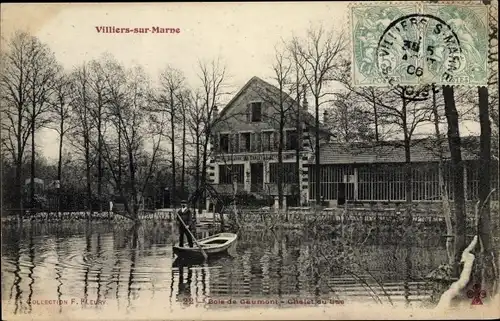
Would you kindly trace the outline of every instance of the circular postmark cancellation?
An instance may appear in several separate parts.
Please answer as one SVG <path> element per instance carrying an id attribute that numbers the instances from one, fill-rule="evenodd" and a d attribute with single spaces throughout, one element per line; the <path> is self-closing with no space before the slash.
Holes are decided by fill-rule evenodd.
<path id="1" fill-rule="evenodd" d="M 437 83 L 453 83 L 457 74 L 461 73 L 466 65 L 459 38 L 452 28 L 441 18 L 428 14 L 415 13 L 403 16 L 393 21 L 386 27 L 379 40 L 376 51 L 376 63 L 379 74 L 390 86 L 400 88 L 405 91 L 405 95 L 414 98 L 423 92 L 428 91 L 429 85 Z"/>
<path id="2" fill-rule="evenodd" d="M 397 19 L 389 24 L 380 37 L 377 48 L 377 65 L 380 73 L 385 79 L 396 81 L 403 84 L 425 84 L 435 82 L 452 82 L 455 72 L 461 71 L 465 65 L 459 38 L 450 26 L 440 18 L 429 14 L 411 14 Z"/>

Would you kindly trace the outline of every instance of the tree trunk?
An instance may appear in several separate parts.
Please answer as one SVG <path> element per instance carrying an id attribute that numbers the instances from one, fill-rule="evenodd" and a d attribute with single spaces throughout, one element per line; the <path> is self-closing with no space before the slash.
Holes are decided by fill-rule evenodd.
<path id="1" fill-rule="evenodd" d="M 117 160 L 118 166 L 117 184 L 117 188 L 121 195 L 122 188 L 122 157 L 121 134 L 121 126 L 119 123 L 118 128 L 118 162 Z M 124 197 L 123 196 L 123 195 L 120 196 Z"/>
<path id="2" fill-rule="evenodd" d="M 280 82 L 280 95 L 279 99 L 280 99 L 279 103 L 280 107 L 279 122 L 279 138 L 277 155 L 278 159 L 278 173 L 277 178 L 278 200 L 278 209 L 283 209 L 283 200 L 284 196 L 283 189 L 283 158 L 284 124 L 284 116 L 285 118 L 284 111 L 282 91 L 282 85 Z"/>
<path id="3" fill-rule="evenodd" d="M 196 141 L 195 145 L 196 149 L 195 154 L 195 180 L 196 189 L 198 189 L 200 185 L 200 145 L 199 130 L 197 127 L 196 132 L 197 134 L 195 140 Z"/>
<path id="4" fill-rule="evenodd" d="M 91 219 L 92 215 L 92 200 L 91 179 L 91 167 L 89 139 L 86 134 L 87 137 L 84 138 L 85 142 L 85 151 L 86 173 L 86 178 L 87 200 L 87 209 L 89 213 L 88 218 Z"/>
<path id="5" fill-rule="evenodd" d="M 410 210 L 413 199 L 412 194 L 413 190 L 412 185 L 412 169 L 411 158 L 410 141 L 408 137 L 405 137 L 404 141 L 405 163 L 404 171 L 405 187 L 405 199 L 408 209 L 409 210 Z"/>
<path id="6" fill-rule="evenodd" d="M 86 178 L 86 194 L 87 201 L 88 219 L 92 219 L 92 201 L 91 178 L 91 168 L 90 145 L 90 137 L 91 131 L 88 120 L 87 90 L 86 89 L 87 75 L 85 67 L 84 67 L 82 76 L 84 77 L 83 82 L 82 95 L 83 93 L 83 114 L 83 125 L 82 123 L 83 130 L 83 134 L 85 154 Z"/>
<path id="7" fill-rule="evenodd" d="M 438 176 L 440 192 L 442 201 L 443 213 L 445 218 L 445 222 L 447 231 L 446 242 L 446 247 L 448 258 L 448 263 L 452 266 L 454 261 L 454 257 L 452 245 L 452 239 L 453 229 L 451 221 L 451 210 L 447 186 L 444 177 L 445 168 L 444 163 L 444 152 L 442 144 L 442 138 L 439 126 L 439 117 L 437 108 L 436 95 L 437 92 L 434 84 L 432 85 L 433 103 L 432 108 L 434 125 L 436 138 L 438 142 L 439 163 L 438 164 Z"/>
<path id="8" fill-rule="evenodd" d="M 30 182 L 30 193 L 31 201 L 30 199 L 32 211 L 33 210 L 35 209 L 35 180 L 34 182 L 35 176 L 35 114 L 36 110 L 35 109 L 35 105 L 33 105 L 32 115 L 31 120 L 31 161 Z"/>
<path id="9" fill-rule="evenodd" d="M 18 111 L 18 117 L 17 130 L 18 134 L 17 141 L 16 169 L 16 189 L 18 196 L 17 202 L 19 205 L 19 209 L 17 212 L 17 221 L 18 225 L 22 224 L 23 206 L 24 202 L 23 201 L 23 194 L 24 187 L 23 189 L 22 174 L 22 158 L 23 154 L 21 130 L 22 126 L 22 111 L 20 108 Z"/>
<path id="10" fill-rule="evenodd" d="M 129 146 L 128 149 L 129 168 L 130 178 L 130 182 L 132 197 L 131 196 L 132 203 L 130 207 L 129 205 L 129 213 L 132 217 L 135 222 L 138 222 L 138 209 L 139 203 L 137 197 L 137 190 L 135 172 L 135 164 L 133 156 L 133 151 L 131 146 Z"/>
<path id="11" fill-rule="evenodd" d="M 301 110 L 300 101 L 300 94 L 299 85 L 298 74 L 297 72 L 296 85 L 296 104 L 297 102 L 296 120 L 297 145 L 295 156 L 296 156 L 296 180 L 295 184 L 297 185 L 297 198 L 298 202 L 297 206 L 301 206 L 301 173 L 300 169 L 301 153 L 300 155 L 302 144 L 302 130 L 300 115 Z"/>
<path id="12" fill-rule="evenodd" d="M 101 213 L 103 212 L 102 203 L 102 99 L 101 94 L 99 91 L 98 98 L 98 147 L 97 154 L 98 152 L 97 173 L 98 174 L 97 181 L 97 190 L 99 206 L 99 212 Z"/>
<path id="13" fill-rule="evenodd" d="M 443 93 L 445 105 L 445 114 L 447 119 L 448 129 L 448 140 L 451 157 L 451 175 L 453 182 L 453 196 L 455 212 L 455 250 L 454 252 L 455 256 L 454 273 L 457 278 L 459 274 L 459 268 L 460 256 L 466 246 L 465 242 L 466 224 L 464 185 L 464 167 L 461 155 L 461 140 L 459 130 L 459 126 L 458 113 L 455 105 L 454 94 L 454 90 L 452 86 L 443 86 Z"/>
<path id="14" fill-rule="evenodd" d="M 495 278 L 494 272 L 491 223 L 490 210 L 490 204 L 488 196 L 491 190 L 491 125 L 489 116 L 488 87 L 478 87 L 479 106 L 480 138 L 480 160 L 479 183 L 479 189 L 478 193 L 480 203 L 478 229 L 478 236 L 481 242 L 483 251 L 480 257 L 480 262 L 481 272 L 480 276 L 481 280 L 477 280 L 479 284 L 483 283 L 484 289 L 491 293 L 492 288 L 492 284 Z"/>
<path id="15" fill-rule="evenodd" d="M 410 148 L 411 138 L 409 131 L 408 133 L 407 114 L 407 104 L 408 102 L 404 96 L 402 96 L 402 126 L 404 137 L 404 146 L 405 160 L 404 171 L 405 189 L 406 213 L 406 217 L 408 224 L 412 222 L 412 202 L 413 198 L 412 191 L 413 193 L 412 178 L 411 150 Z"/>
<path id="16" fill-rule="evenodd" d="M 61 117 L 60 128 L 59 127 L 60 132 L 59 143 L 58 160 L 57 177 L 58 182 L 57 195 L 57 200 L 58 204 L 57 209 L 57 215 L 60 216 L 62 215 L 60 211 L 61 209 L 61 191 L 62 169 L 62 155 L 63 149 L 64 127 L 63 106 L 61 106 L 61 114 L 60 112 Z"/>
<path id="17" fill-rule="evenodd" d="M 182 158 L 181 179 L 181 192 L 184 198 L 185 188 L 185 166 L 186 160 L 185 162 L 186 156 L 186 111 L 183 107 L 183 111 L 182 120 L 183 118 L 182 125 Z"/>
<path id="18" fill-rule="evenodd" d="M 379 134 L 378 117 L 378 111 L 375 99 L 376 98 L 375 95 L 374 88 L 372 88 L 373 107 L 374 118 L 375 134 L 375 141 L 378 142 L 379 142 Z"/>
<path id="19" fill-rule="evenodd" d="M 201 185 L 203 189 L 202 193 L 201 194 L 201 200 L 202 204 L 206 204 L 206 190 L 205 185 L 207 181 L 207 171 L 208 149 L 208 142 L 209 144 L 212 128 L 210 127 L 210 123 L 212 120 L 208 116 L 207 123 L 205 133 L 205 140 L 203 143 L 203 150 L 201 154 Z"/>
<path id="20" fill-rule="evenodd" d="M 19 207 L 18 211 L 16 211 L 17 215 L 16 216 L 18 225 L 22 223 L 22 215 L 24 210 L 23 207 L 23 194 L 22 173 L 22 161 L 21 156 L 18 156 L 16 160 L 16 189 L 18 196 L 17 194 L 18 199 L 16 200 L 19 205 Z"/>
<path id="21" fill-rule="evenodd" d="M 87 111 L 88 113 L 87 107 L 84 101 L 84 140 L 85 152 L 86 174 L 86 179 L 87 201 L 88 219 L 91 219 L 92 215 L 92 200 L 91 179 L 91 169 L 90 146 L 90 130 L 88 124 L 88 116 Z"/>
<path id="22" fill-rule="evenodd" d="M 315 186 L 316 190 L 315 197 L 317 205 L 321 205 L 321 193 L 320 186 L 321 188 L 320 175 L 320 141 L 319 128 L 320 124 L 319 117 L 319 98 L 316 94 L 315 99 L 315 118 L 316 116 L 315 123 Z"/>
<path id="23" fill-rule="evenodd" d="M 175 145 L 175 127 L 174 102 L 173 93 L 174 92 L 170 91 L 170 106 L 171 138 L 171 148 L 172 176 L 171 195 L 171 205 L 176 206 L 176 197 L 177 199 L 176 190 L 176 178 Z"/>
<path id="24" fill-rule="evenodd" d="M 197 123 L 196 128 L 196 136 L 195 141 L 196 139 L 195 149 L 196 147 L 195 156 L 195 180 L 196 190 L 197 192 L 200 187 L 200 139 L 199 135 L 201 134 L 199 130 L 199 126 Z M 200 210 L 200 200 L 197 196 L 196 200 L 196 208 L 199 212 Z"/>

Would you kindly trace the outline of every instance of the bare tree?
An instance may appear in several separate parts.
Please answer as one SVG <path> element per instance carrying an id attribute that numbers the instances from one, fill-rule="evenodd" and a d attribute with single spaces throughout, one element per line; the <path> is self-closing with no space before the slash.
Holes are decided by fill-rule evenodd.
<path id="1" fill-rule="evenodd" d="M 223 94 L 223 86 L 226 76 L 226 68 L 219 58 L 208 63 L 199 61 L 199 77 L 201 81 L 201 87 L 203 111 L 203 127 L 202 131 L 203 135 L 202 145 L 201 170 L 201 186 L 205 186 L 207 182 L 207 164 L 209 156 L 208 144 L 211 140 L 213 142 L 212 131 L 213 127 L 216 123 L 221 121 L 221 118 L 215 120 L 215 112 Z M 206 197 L 204 194 L 202 198 Z"/>
<path id="2" fill-rule="evenodd" d="M 177 185 L 176 178 L 177 174 L 176 169 L 176 158 L 175 151 L 177 134 L 176 133 L 176 122 L 178 118 L 177 114 L 180 110 L 178 97 L 184 88 L 184 75 L 180 70 L 167 66 L 160 76 L 160 85 L 159 92 L 156 98 L 156 106 L 154 110 L 168 114 L 170 120 L 169 124 L 170 130 L 168 137 L 170 141 L 171 151 L 172 181 L 171 188 L 171 202 L 174 206 L 177 201 L 177 197 L 176 193 Z"/>
<path id="3" fill-rule="evenodd" d="M 304 102 L 305 104 L 306 89 L 307 85 L 305 83 L 304 77 L 300 66 L 304 62 L 297 53 L 293 51 L 288 50 L 291 56 L 292 62 L 292 71 L 294 79 L 292 86 L 292 91 L 294 91 L 295 97 L 296 108 L 295 115 L 295 125 L 297 133 L 297 146 L 295 155 L 296 159 L 295 172 L 296 170 L 296 183 L 295 181 L 298 197 L 298 205 L 302 204 L 301 193 L 301 170 L 300 161 L 303 141 L 302 140 L 303 129 L 302 124 L 302 119 L 301 115 L 303 114 L 302 109 L 307 106 L 301 106 L 301 98 L 304 97 Z"/>
<path id="4" fill-rule="evenodd" d="M 395 101 L 386 103 L 382 105 L 384 109 L 381 113 L 389 119 L 394 120 L 394 123 L 403 131 L 403 144 L 405 155 L 405 187 L 406 201 L 407 205 L 412 204 L 413 199 L 411 155 L 411 149 L 414 135 L 416 130 L 423 124 L 431 120 L 431 116 L 428 108 L 427 108 L 418 100 L 413 100 L 406 95 L 407 89 L 404 87 L 402 91 L 396 90 L 390 90 L 394 95 Z M 401 103 L 399 109 L 397 103 L 399 99 Z M 427 88 L 423 88 L 422 91 L 427 91 Z M 410 211 L 411 207 L 408 205 L 408 211 Z M 411 219 L 411 213 L 407 212 L 410 216 Z"/>
<path id="5" fill-rule="evenodd" d="M 21 212 L 23 208 L 22 185 L 24 156 L 26 147 L 31 131 L 31 124 L 29 116 L 29 76 L 31 71 L 28 65 L 29 58 L 28 51 L 31 41 L 31 36 L 26 33 L 16 33 L 7 45 L 7 51 L 2 50 L 1 55 L 2 72 L 1 79 L 2 119 L 2 147 L 11 153 L 15 168 L 15 186 L 19 208 L 17 217 L 20 222 Z"/>
<path id="6" fill-rule="evenodd" d="M 56 61 L 55 56 L 45 44 L 41 43 L 39 39 L 24 32 L 18 32 L 11 38 L 6 52 L 2 52 L 3 70 L 1 82 L 2 92 L 2 100 L 5 104 L 5 119 L 2 123 L 2 129 L 7 133 L 7 137 L 3 141 L 3 145 L 11 152 L 16 165 L 16 188 L 19 192 L 20 207 L 22 208 L 22 166 L 25 149 L 28 142 L 28 137 L 31 137 L 31 154 L 30 189 L 31 207 L 35 207 L 35 190 L 34 179 L 36 175 L 35 159 L 36 155 L 35 151 L 36 131 L 47 124 L 46 114 L 48 110 L 48 102 L 56 74 L 60 68 Z"/>
<path id="7" fill-rule="evenodd" d="M 97 160 L 97 196 L 99 204 L 99 212 L 103 212 L 103 137 L 105 133 L 105 124 L 106 110 L 105 110 L 108 100 L 108 96 L 106 84 L 106 71 L 104 67 L 106 57 L 105 56 L 98 60 L 94 60 L 89 63 L 89 86 L 91 97 L 89 110 L 97 131 L 97 142 L 96 146 Z"/>
<path id="8" fill-rule="evenodd" d="M 354 87 L 351 82 L 351 61 L 345 61 L 341 64 L 339 81 L 345 88 L 336 93 L 336 97 L 333 101 L 334 106 L 340 105 L 340 109 L 344 109 L 344 112 L 336 110 L 332 110 L 333 120 L 335 120 L 335 114 L 340 114 L 339 117 L 345 117 L 345 110 L 351 109 L 353 114 L 346 117 L 354 116 L 354 122 L 356 122 L 356 116 L 363 117 L 365 123 L 359 123 L 352 127 L 352 122 L 347 122 L 347 119 L 343 120 L 345 128 L 356 137 L 360 139 L 368 139 L 377 143 L 381 143 L 385 140 L 393 138 L 395 133 L 401 132 L 400 126 L 393 124 L 392 113 L 386 113 L 384 107 L 395 101 L 393 96 L 399 96 L 400 98 L 404 96 L 403 88 L 394 88 L 390 89 L 386 88 L 368 87 Z M 344 129 L 344 135 L 334 132 L 338 139 L 343 137 L 348 132 Z M 368 125 L 368 128 L 361 129 L 364 125 Z"/>
<path id="9" fill-rule="evenodd" d="M 111 113 L 118 123 L 119 139 L 124 141 L 119 144 L 124 150 L 128 172 L 126 177 L 119 177 L 121 169 L 114 166 L 110 152 L 103 154 L 117 183 L 117 187 L 123 198 L 126 212 L 124 215 L 137 222 L 139 218 L 140 203 L 144 201 L 144 194 L 153 174 L 158 168 L 158 159 L 161 153 L 161 144 L 165 122 L 157 119 L 154 114 L 150 114 L 153 96 L 151 83 L 141 67 L 134 67 L 127 71 L 115 63 L 113 76 L 107 80 L 106 85 L 109 89 L 112 108 Z M 151 152 L 146 152 L 146 141 L 151 142 L 152 148 Z M 109 148 L 106 143 L 105 147 L 109 152 Z M 121 160 L 121 155 L 117 156 Z"/>
<path id="10" fill-rule="evenodd" d="M 465 240 L 466 226 L 465 205 L 464 182 L 464 166 L 461 154 L 461 140 L 459 128 L 459 119 L 457 109 L 455 104 L 454 89 L 452 86 L 443 86 L 443 93 L 445 108 L 445 112 L 448 128 L 448 141 L 451 157 L 451 172 L 453 180 L 453 190 L 455 213 L 455 226 L 454 228 L 455 242 L 454 252 L 455 256 L 455 266 L 454 273 L 458 276 L 458 264 L 460 261 L 460 256 L 466 246 Z"/>
<path id="11" fill-rule="evenodd" d="M 59 74 L 55 84 L 51 104 L 51 112 L 53 116 L 53 121 L 54 125 L 53 128 L 57 133 L 59 137 L 57 174 L 57 179 L 59 183 L 58 194 L 58 209 L 61 205 L 61 189 L 62 185 L 63 155 L 64 140 L 67 134 L 72 128 L 70 117 L 72 116 L 72 107 L 73 103 L 71 99 L 75 98 L 72 96 L 73 88 L 68 76 L 63 73 Z"/>
<path id="12" fill-rule="evenodd" d="M 104 145 L 105 152 L 104 155 L 105 160 L 108 164 L 114 179 L 115 191 L 117 191 L 122 201 L 125 197 L 123 181 L 124 176 L 123 167 L 123 128 L 122 124 L 123 114 L 123 109 L 127 104 L 127 77 L 125 69 L 115 61 L 109 59 L 106 63 L 106 85 L 109 96 L 109 112 L 111 116 L 110 118 L 116 132 L 116 143 L 114 144 L 108 138 Z M 116 148 L 116 152 L 112 150 L 113 144 Z"/>
<path id="13" fill-rule="evenodd" d="M 331 108 L 327 108 L 324 112 L 328 120 L 327 126 L 337 141 L 344 143 L 350 143 L 364 141 L 378 141 L 379 132 L 378 127 L 378 112 L 368 109 L 363 99 L 351 91 L 343 91 L 337 93 Z M 373 130 L 371 125 L 376 128 Z"/>
<path id="14" fill-rule="evenodd" d="M 177 96 L 178 101 L 179 99 L 180 114 L 178 116 L 182 125 L 181 149 L 182 153 L 181 160 L 181 178 L 180 189 L 183 197 L 185 197 L 186 189 L 186 163 L 187 141 L 187 123 L 188 117 L 187 113 L 191 108 L 190 104 L 191 102 L 191 91 L 187 89 L 183 89 Z"/>
<path id="15" fill-rule="evenodd" d="M 91 101 L 90 91 L 88 65 L 85 63 L 74 70 L 70 76 L 72 84 L 73 92 L 72 102 L 73 106 L 74 117 L 72 121 L 74 122 L 70 137 L 72 144 L 76 149 L 77 151 L 82 153 L 85 166 L 86 188 L 86 197 L 87 209 L 90 218 L 92 214 L 92 177 L 91 173 L 93 165 L 93 159 L 91 155 L 92 148 L 91 145 L 91 138 L 94 133 L 92 120 L 90 114 L 90 99 Z"/>
<path id="16" fill-rule="evenodd" d="M 46 45 L 41 43 L 37 38 L 32 37 L 28 48 L 28 67 L 31 70 L 28 77 L 29 97 L 30 105 L 29 114 L 31 125 L 31 172 L 30 187 L 31 207 L 35 208 L 35 185 L 34 180 L 36 175 L 35 156 L 36 158 L 35 147 L 35 137 L 36 131 L 48 123 L 48 119 L 44 118 L 49 110 L 49 101 L 52 89 L 55 83 L 55 78 L 60 68 L 56 61 L 55 56 Z"/>
<path id="17" fill-rule="evenodd" d="M 495 5 L 489 5 L 489 46 L 488 65 L 492 70 L 487 86 L 478 87 L 478 101 L 480 132 L 480 158 L 479 189 L 478 193 L 480 206 L 479 210 L 478 233 L 479 240 L 482 245 L 482 251 L 480 261 L 481 271 L 477 274 L 485 289 L 492 292 L 494 280 L 498 277 L 498 273 L 495 268 L 494 259 L 491 223 L 490 198 L 492 191 L 491 181 L 492 151 L 492 127 L 490 113 L 491 104 L 489 101 L 491 93 L 496 93 L 497 98 L 498 96 L 498 1 Z M 498 98 L 497 99 L 493 114 L 495 117 L 495 111 L 498 120 Z"/>
<path id="18" fill-rule="evenodd" d="M 443 144 L 446 138 L 442 134 L 440 128 L 441 119 L 439 111 L 437 96 L 438 90 L 434 84 L 432 86 L 432 116 L 436 138 L 436 142 L 438 157 L 438 177 L 443 209 L 447 231 L 446 246 L 449 263 L 453 265 L 454 259 L 451 236 L 453 233 L 453 228 L 451 220 L 451 207 L 449 199 L 448 187 L 444 178 L 445 166 L 444 160 L 445 156 L 444 153 L 445 153 Z"/>
<path id="19" fill-rule="evenodd" d="M 299 66 L 302 71 L 306 83 L 314 98 L 316 124 L 315 125 L 315 175 L 316 193 L 315 198 L 318 205 L 321 201 L 320 178 L 320 140 L 319 127 L 320 129 L 319 111 L 320 105 L 324 103 L 324 99 L 328 94 L 325 89 L 328 81 L 336 79 L 335 71 L 342 53 L 346 47 L 346 41 L 343 33 L 336 35 L 332 32 L 327 32 L 321 27 L 316 30 L 312 29 L 308 30 L 307 37 L 304 41 L 297 38 L 293 39 L 290 49 L 296 56 L 300 57 Z"/>
<path id="20" fill-rule="evenodd" d="M 278 133 L 279 137 L 278 148 L 278 170 L 277 180 L 279 209 L 283 207 L 283 154 L 285 135 L 284 129 L 288 114 L 294 106 L 289 96 L 285 92 L 287 86 L 290 81 L 288 76 L 291 74 L 292 66 L 290 59 L 277 49 L 275 52 L 275 60 L 272 66 L 274 74 L 274 79 L 278 86 L 279 91 L 278 98 Z"/>
<path id="21" fill-rule="evenodd" d="M 189 99 L 189 108 L 187 111 L 187 122 L 189 133 L 191 138 L 190 143 L 194 149 L 194 169 L 195 187 L 196 191 L 200 186 L 201 175 L 201 163 L 200 165 L 201 160 L 202 146 L 204 146 L 203 139 L 203 134 L 204 110 L 204 106 L 202 102 L 202 96 L 200 91 L 191 91 Z"/>

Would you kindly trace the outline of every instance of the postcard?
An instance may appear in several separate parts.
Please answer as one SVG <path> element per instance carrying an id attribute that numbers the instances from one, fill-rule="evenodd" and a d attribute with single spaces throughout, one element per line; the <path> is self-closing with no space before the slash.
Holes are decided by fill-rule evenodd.
<path id="1" fill-rule="evenodd" d="M 487 319 L 500 317 L 500 262 L 498 64 L 498 1 L 438 1 L 430 1 L 86 3 L 7 3 L 1 5 L 1 183 L 2 313 L 4 320 L 135 320 L 382 319 Z"/>

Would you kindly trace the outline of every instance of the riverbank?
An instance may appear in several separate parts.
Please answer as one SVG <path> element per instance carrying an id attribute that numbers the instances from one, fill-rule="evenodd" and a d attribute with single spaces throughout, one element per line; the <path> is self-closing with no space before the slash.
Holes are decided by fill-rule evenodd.
<path id="1" fill-rule="evenodd" d="M 223 218 L 224 223 L 239 226 L 252 226 L 266 228 L 278 227 L 296 229 L 313 224 L 326 225 L 334 225 L 352 222 L 371 224 L 377 225 L 382 224 L 395 224 L 405 221 L 409 223 L 410 218 L 413 223 L 423 223 L 429 225 L 444 225 L 445 218 L 438 208 L 427 206 L 417 206 L 411 209 L 411 216 L 407 213 L 406 209 L 397 207 L 383 207 L 375 208 L 371 207 L 329 208 L 315 209 L 308 207 L 291 207 L 284 211 L 277 211 L 271 208 L 265 208 L 253 209 L 249 208 L 238 210 L 237 214 L 231 216 L 226 213 Z M 31 221 L 42 222 L 79 221 L 111 221 L 117 223 L 132 222 L 126 217 L 113 212 L 91 213 L 82 211 L 80 212 L 41 212 L 33 213 L 25 212 L 22 218 L 23 222 Z M 139 213 L 138 220 L 142 222 L 152 221 L 159 222 L 170 222 L 175 218 L 174 209 L 157 209 L 159 210 L 143 211 Z M 212 226 L 221 224 L 221 215 L 203 211 L 195 215 L 198 226 Z M 2 223 L 17 223 L 17 216 L 11 215 L 2 218 Z M 467 220 L 470 225 L 474 222 L 473 210 L 468 210 Z"/>

